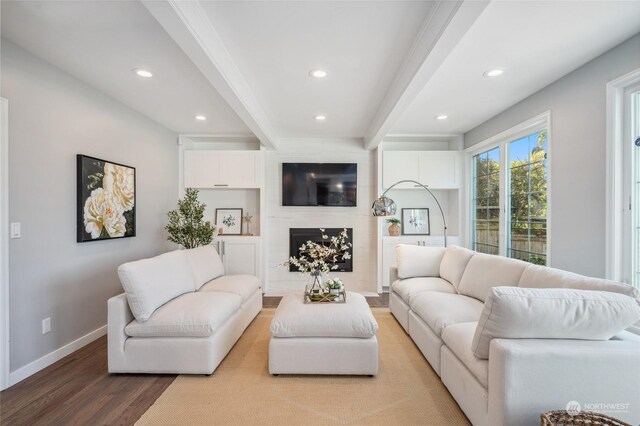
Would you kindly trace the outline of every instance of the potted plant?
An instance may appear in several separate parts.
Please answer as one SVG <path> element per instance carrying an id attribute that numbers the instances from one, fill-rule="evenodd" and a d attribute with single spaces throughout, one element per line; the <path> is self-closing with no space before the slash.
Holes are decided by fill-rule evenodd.
<path id="1" fill-rule="evenodd" d="M 328 288 L 331 295 L 339 296 L 343 288 L 343 284 L 340 279 L 341 278 L 333 278 L 325 282 L 325 284 Z"/>
<path id="2" fill-rule="evenodd" d="M 178 200 L 178 209 L 168 212 L 169 223 L 165 227 L 169 234 L 167 239 L 172 242 L 179 244 L 185 248 L 189 249 L 204 245 L 210 244 L 213 238 L 215 229 L 210 223 L 203 220 L 204 212 L 206 205 L 198 200 L 198 190 L 193 188 L 187 188 L 185 196 L 182 200 Z"/>
<path id="3" fill-rule="evenodd" d="M 402 222 L 397 218 L 390 218 L 386 220 L 386 222 L 391 224 L 388 229 L 389 235 L 392 236 L 399 236 L 400 234 L 400 228 L 399 224 Z"/>

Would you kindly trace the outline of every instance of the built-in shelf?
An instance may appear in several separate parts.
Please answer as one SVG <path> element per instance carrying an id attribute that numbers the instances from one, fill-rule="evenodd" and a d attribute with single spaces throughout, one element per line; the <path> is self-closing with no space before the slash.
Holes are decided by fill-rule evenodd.
<path id="1" fill-rule="evenodd" d="M 199 200 L 206 204 L 205 219 L 215 224 L 216 209 L 225 208 L 241 208 L 244 214 L 248 213 L 253 217 L 249 231 L 255 235 L 218 235 L 212 243 L 222 257 L 226 274 L 247 274 L 264 277 L 264 267 L 261 260 L 264 251 L 264 240 L 261 236 L 265 221 L 264 162 L 265 153 L 258 139 L 250 136 L 179 135 L 179 193 L 182 198 L 187 187 L 199 189 Z M 247 232 L 246 222 L 242 223 L 242 232 Z"/>
<path id="2" fill-rule="evenodd" d="M 448 231 L 448 244 L 461 245 L 460 236 L 462 226 L 460 210 L 462 193 L 461 186 L 463 176 L 460 157 L 463 146 L 461 135 L 409 136 L 398 135 L 385 137 L 378 149 L 378 160 L 377 193 L 381 194 L 395 183 L 402 180 L 412 180 L 428 186 L 442 208 Z M 397 205 L 397 218 L 401 219 L 402 208 L 429 208 L 430 236 L 389 236 L 388 231 L 389 224 L 382 218 L 378 219 L 378 288 L 380 292 L 389 285 L 389 267 L 395 264 L 395 245 L 400 244 L 412 244 L 428 246 L 440 246 L 444 244 L 443 232 L 444 226 L 443 217 L 434 198 L 419 185 L 412 183 L 404 183 L 392 188 L 387 194 Z"/>

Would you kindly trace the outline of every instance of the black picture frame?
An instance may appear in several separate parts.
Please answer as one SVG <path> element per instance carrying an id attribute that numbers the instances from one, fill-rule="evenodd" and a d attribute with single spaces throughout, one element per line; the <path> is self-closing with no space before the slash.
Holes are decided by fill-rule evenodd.
<path id="1" fill-rule="evenodd" d="M 136 169 L 133 167 L 77 153 L 76 159 L 77 169 L 77 243 L 135 237 L 136 233 Z"/>
<path id="2" fill-rule="evenodd" d="M 401 213 L 402 235 L 430 235 L 430 221 L 429 208 L 402 208 Z"/>
<path id="3" fill-rule="evenodd" d="M 215 217 L 216 225 L 221 231 L 219 235 L 242 235 L 243 223 L 242 225 L 243 209 L 241 208 L 216 208 Z M 233 221 L 233 225 L 229 226 L 225 221 L 229 216 Z"/>

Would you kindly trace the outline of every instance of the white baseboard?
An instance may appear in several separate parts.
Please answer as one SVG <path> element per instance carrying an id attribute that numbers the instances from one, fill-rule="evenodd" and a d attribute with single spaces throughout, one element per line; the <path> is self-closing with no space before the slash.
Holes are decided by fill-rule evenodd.
<path id="1" fill-rule="evenodd" d="M 63 358 L 68 355 L 107 334 L 107 324 L 97 329 L 54 351 L 28 364 L 9 374 L 9 387 L 14 385 Z"/>

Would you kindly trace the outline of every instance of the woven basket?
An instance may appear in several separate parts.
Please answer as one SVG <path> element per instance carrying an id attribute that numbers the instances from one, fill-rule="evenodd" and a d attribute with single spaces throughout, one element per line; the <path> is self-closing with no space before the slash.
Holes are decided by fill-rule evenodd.
<path id="1" fill-rule="evenodd" d="M 569 414 L 566 410 L 559 410 L 541 414 L 541 426 L 631 426 L 629 424 L 608 416 L 594 412 L 584 411 L 574 415 Z"/>

